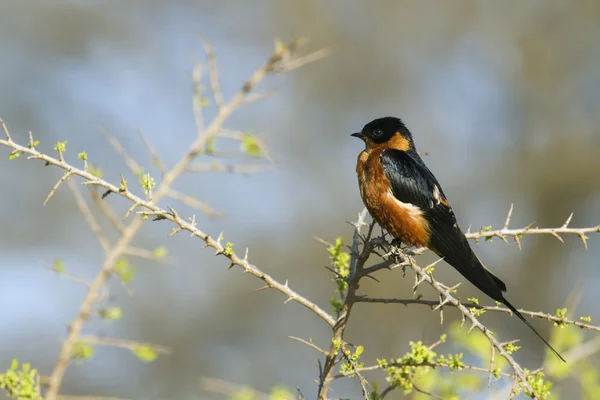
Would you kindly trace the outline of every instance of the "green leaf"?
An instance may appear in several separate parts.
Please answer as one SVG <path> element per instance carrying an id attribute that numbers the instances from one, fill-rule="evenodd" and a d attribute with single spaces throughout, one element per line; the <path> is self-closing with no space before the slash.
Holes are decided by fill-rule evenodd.
<path id="1" fill-rule="evenodd" d="M 274 387 L 270 390 L 269 396 L 269 400 L 281 400 L 294 399 L 295 397 L 293 393 L 285 387 L 283 386 L 278 385 Z"/>
<path id="2" fill-rule="evenodd" d="M 156 184 L 155 180 L 151 177 L 149 173 L 142 175 L 140 182 L 140 186 L 143 188 L 146 195 L 149 196 L 152 190 L 155 188 Z"/>
<path id="3" fill-rule="evenodd" d="M 161 259 L 167 256 L 168 252 L 168 251 L 167 247 L 163 246 L 162 246 L 154 249 L 154 256 L 157 258 Z"/>
<path id="4" fill-rule="evenodd" d="M 122 310 L 121 308 L 117 306 L 118 307 L 101 308 L 103 309 L 98 310 L 98 314 L 104 319 L 112 321 L 121 319 L 122 315 Z"/>
<path id="5" fill-rule="evenodd" d="M 128 258 L 124 257 L 118 260 L 114 267 L 115 272 L 123 283 L 128 283 L 133 279 L 135 271 L 134 267 L 129 264 Z"/>
<path id="6" fill-rule="evenodd" d="M 54 151 L 55 150 L 61 153 L 66 151 L 66 147 L 67 141 L 61 142 L 59 142 L 57 141 L 54 147 Z"/>
<path id="7" fill-rule="evenodd" d="M 151 362 L 155 360 L 158 356 L 158 354 L 154 349 L 149 346 L 140 346 L 132 349 L 132 351 L 141 361 L 146 362 Z"/>
<path id="8" fill-rule="evenodd" d="M 209 154 L 214 153 L 215 149 L 216 141 L 216 135 L 215 137 L 214 135 L 207 139 L 206 144 L 206 153 Z"/>
<path id="9" fill-rule="evenodd" d="M 555 316 L 561 319 L 565 319 L 566 317 L 567 312 L 567 308 L 563 308 L 561 309 L 557 309 L 556 312 Z M 556 326 L 563 328 L 567 325 L 565 322 L 561 321 L 555 321 L 554 324 Z"/>
<path id="10" fill-rule="evenodd" d="M 517 351 L 522 347 L 520 346 L 518 346 L 513 343 L 509 343 L 504 346 L 505 351 L 509 354 L 509 355 Z"/>
<path id="11" fill-rule="evenodd" d="M 65 268 L 63 263 L 62 260 L 59 259 L 55 259 L 53 265 L 53 271 L 59 274 L 61 274 L 65 272 Z"/>
<path id="12" fill-rule="evenodd" d="M 242 138 L 241 143 L 241 148 L 244 153 L 250 157 L 258 158 L 262 156 L 263 154 L 260 144 L 257 138 L 253 134 L 249 133 Z"/>
<path id="13" fill-rule="evenodd" d="M 76 342 L 73 347 L 71 355 L 73 359 L 82 360 L 86 360 L 92 358 L 94 354 L 94 348 L 92 345 L 82 342 Z"/>
<path id="14" fill-rule="evenodd" d="M 234 253 L 233 248 L 233 243 L 231 242 L 227 242 L 223 252 L 224 255 L 229 257 L 233 256 Z"/>

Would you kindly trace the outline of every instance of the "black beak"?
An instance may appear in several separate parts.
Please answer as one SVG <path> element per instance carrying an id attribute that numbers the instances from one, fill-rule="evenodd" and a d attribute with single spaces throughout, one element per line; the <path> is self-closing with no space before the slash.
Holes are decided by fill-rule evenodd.
<path id="1" fill-rule="evenodd" d="M 363 136 L 362 132 L 355 132 L 357 133 L 353 133 L 349 136 L 360 138 L 358 139 L 364 139 L 364 134 Z"/>

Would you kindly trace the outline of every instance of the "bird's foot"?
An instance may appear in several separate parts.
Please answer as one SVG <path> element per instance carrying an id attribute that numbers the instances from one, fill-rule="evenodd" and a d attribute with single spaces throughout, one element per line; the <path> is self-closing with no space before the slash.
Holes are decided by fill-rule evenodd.
<path id="1" fill-rule="evenodd" d="M 390 243 L 390 244 L 392 247 L 396 247 L 400 248 L 402 245 L 402 241 L 398 239 L 394 238 Z"/>
<path id="2" fill-rule="evenodd" d="M 389 254 L 391 259 L 392 259 L 395 264 L 399 264 L 403 262 L 405 260 L 405 256 L 403 251 L 399 245 L 392 245 L 392 247 L 390 250 Z"/>

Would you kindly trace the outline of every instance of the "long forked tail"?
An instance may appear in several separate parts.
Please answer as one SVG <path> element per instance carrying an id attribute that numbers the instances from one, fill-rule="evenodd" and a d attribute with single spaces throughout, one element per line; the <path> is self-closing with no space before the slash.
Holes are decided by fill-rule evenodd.
<path id="1" fill-rule="evenodd" d="M 548 343 L 526 319 L 516 308 L 505 299 L 503 298 L 502 302 L 522 321 L 540 338 L 556 357 L 560 359 L 561 361 L 566 363 L 566 360 Z"/>

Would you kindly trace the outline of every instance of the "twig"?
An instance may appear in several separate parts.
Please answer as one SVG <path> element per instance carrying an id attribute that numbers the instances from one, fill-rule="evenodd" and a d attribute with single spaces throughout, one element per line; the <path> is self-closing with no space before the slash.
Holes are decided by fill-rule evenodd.
<path id="1" fill-rule="evenodd" d="M 476 240 L 477 241 L 482 238 L 488 238 L 499 237 L 508 244 L 506 237 L 509 236 L 513 237 L 520 249 L 521 247 L 520 238 L 525 235 L 547 234 L 553 236 L 562 243 L 565 243 L 560 234 L 573 234 L 578 236 L 584 245 L 585 250 L 588 250 L 586 233 L 596 233 L 600 232 L 600 225 L 594 227 L 580 228 L 569 228 L 568 226 L 574 214 L 570 214 L 563 226 L 556 228 L 532 228 L 533 223 L 524 228 L 518 229 L 509 229 L 508 225 L 512 216 L 513 207 L 512 204 L 503 228 L 499 230 L 483 229 L 483 228 L 476 232 L 470 232 L 470 228 L 466 233 L 467 238 Z"/>
<path id="2" fill-rule="evenodd" d="M 219 71 L 216 64 L 216 56 L 213 47 L 205 41 L 202 41 L 204 48 L 208 58 L 209 71 L 210 79 L 210 83 L 213 94 L 217 107 L 220 108 L 224 107 L 224 101 L 219 82 Z"/>
<path id="3" fill-rule="evenodd" d="M 150 348 L 159 354 L 168 355 L 172 353 L 170 349 L 167 347 L 150 343 L 127 340 L 116 338 L 101 337 L 88 335 L 84 335 L 80 337 L 80 341 L 84 342 L 91 345 L 95 345 L 115 347 L 131 350 L 140 349 L 138 348 L 145 347 Z"/>
<path id="4" fill-rule="evenodd" d="M 410 261 L 410 266 L 418 277 L 426 281 L 451 304 L 458 308 L 464 317 L 471 321 L 471 329 L 476 328 L 480 330 L 487 338 L 490 343 L 495 347 L 500 355 L 507 360 L 520 381 L 523 388 L 533 394 L 533 391 L 530 386 L 525 373 L 521 367 L 511 355 L 509 355 L 502 345 L 483 324 L 480 323 L 470 310 L 463 305 L 444 287 L 416 264 L 412 257 L 408 256 Z"/>
<path id="5" fill-rule="evenodd" d="M 213 217 L 222 217 L 224 214 L 215 211 L 211 206 L 198 200 L 192 196 L 185 194 L 171 188 L 168 193 L 168 197 L 181 202 L 193 208 L 202 212 L 208 216 Z"/>
<path id="6" fill-rule="evenodd" d="M 530 311 L 522 309 L 517 309 L 521 314 L 547 320 L 558 324 L 573 325 L 583 329 L 587 329 L 600 332 L 600 326 L 591 325 L 591 324 L 567 318 L 563 318 L 547 313 Z M 437 300 L 409 299 L 383 298 L 374 298 L 362 296 L 357 299 L 357 302 L 391 304 L 401 304 L 407 306 L 412 304 L 425 305 L 433 309 L 441 303 Z M 470 302 L 461 302 L 462 305 L 468 308 L 474 308 L 480 310 L 502 312 L 512 315 L 512 311 L 502 306 L 484 306 Z M 450 302 L 444 305 L 455 307 L 455 305 Z"/>
<path id="7" fill-rule="evenodd" d="M 440 396 L 430 392 L 428 392 L 424 390 L 419 388 L 415 385 L 413 385 L 413 387 L 415 391 L 425 395 L 433 398 L 442 400 L 446 400 L 446 398 Z"/>
<path id="8" fill-rule="evenodd" d="M 332 379 L 333 369 L 336 363 L 337 356 L 343 342 L 343 335 L 353 306 L 357 298 L 356 293 L 361 276 L 361 272 L 372 248 L 370 242 L 366 242 L 362 252 L 359 253 L 360 230 L 365 225 L 364 221 L 368 212 L 364 208 L 354 225 L 355 229 L 350 262 L 350 273 L 347 281 L 348 287 L 342 310 L 337 320 L 333 326 L 333 333 L 332 342 L 329 349 L 319 379 L 318 400 L 327 400 L 327 394 L 329 390 Z"/>
<path id="9" fill-rule="evenodd" d="M 300 342 L 312 348 L 320 353 L 324 355 L 327 355 L 327 351 L 324 350 L 317 346 L 312 341 L 307 341 L 303 339 L 296 337 L 292 336 L 288 336 L 289 338 Z"/>
<path id="10" fill-rule="evenodd" d="M 243 391 L 250 393 L 252 399 L 261 400 L 269 400 L 271 397 L 266 393 L 260 392 L 244 385 L 241 385 L 220 379 L 209 377 L 201 377 L 199 384 L 200 388 L 206 391 L 222 394 L 230 397 L 234 397 L 234 395 Z"/>
<path id="11" fill-rule="evenodd" d="M 116 152 L 120 155 L 127 166 L 134 175 L 141 173 L 142 167 L 136 162 L 134 158 L 129 155 L 126 150 L 118 140 L 111 134 L 105 128 L 101 127 L 100 132 L 106 139 Z"/>
<path id="12" fill-rule="evenodd" d="M 90 192 L 93 200 L 96 205 L 97 205 L 113 227 L 116 229 L 118 233 L 122 234 L 126 227 L 113 211 L 109 204 L 102 200 L 96 188 L 91 188 Z"/>
<path id="13" fill-rule="evenodd" d="M 105 253 L 110 249 L 110 242 L 106 236 L 103 232 L 98 222 L 89 208 L 79 189 L 72 180 L 68 180 L 68 185 L 75 199 L 77 205 L 81 213 L 98 240 Z"/>
<path id="14" fill-rule="evenodd" d="M 262 67 L 258 69 L 230 102 L 221 107 L 205 132 L 202 128 L 201 119 L 196 107 L 195 116 L 198 123 L 198 136 L 186 153 L 170 170 L 165 173 L 162 181 L 153 194 L 154 203 L 133 194 L 126 188 L 120 188 L 96 177 L 84 169 L 75 168 L 64 160 L 62 150 L 58 149 L 58 159 L 51 157 L 36 150 L 34 146 L 22 146 L 13 142 L 6 126 L 2 123 L 7 140 L 0 140 L 0 144 L 21 153 L 29 155 L 28 159 L 38 159 L 67 171 L 67 177 L 74 175 L 80 176 L 87 180 L 84 184 L 103 187 L 109 192 L 117 194 L 130 200 L 134 204 L 128 214 L 135 208 L 140 207 L 147 209 L 148 213 L 171 221 L 205 241 L 206 245 L 217 250 L 217 254 L 221 254 L 228 258 L 233 265 L 238 265 L 246 271 L 263 280 L 270 287 L 280 291 L 288 296 L 288 301 L 295 301 L 310 309 L 333 327 L 335 319 L 316 305 L 292 290 L 285 284 L 281 284 L 248 262 L 247 258 L 241 259 L 232 251 L 225 249 L 223 245 L 192 225 L 179 218 L 172 209 L 170 213 L 155 205 L 168 193 L 176 179 L 186 170 L 208 141 L 221 130 L 224 122 L 244 101 L 248 95 L 262 80 L 266 75 L 272 72 L 284 56 L 295 52 L 302 43 L 302 39 L 296 39 L 284 48 L 277 49 Z M 130 247 L 130 243 L 143 224 L 143 218 L 136 218 L 122 231 L 119 239 L 106 254 L 103 266 L 92 282 L 76 317 L 70 325 L 68 335 L 61 348 L 58 360 L 49 379 L 49 385 L 46 395 L 46 400 L 56 400 L 66 370 L 70 361 L 73 347 L 79 339 L 83 326 L 99 296 L 100 291 L 109 277 L 116 262 Z M 117 151 L 122 154 L 131 169 L 137 167 L 137 163 L 133 164 L 120 144 L 111 142 Z M 195 68 L 194 83 L 197 89 L 199 74 Z"/>

